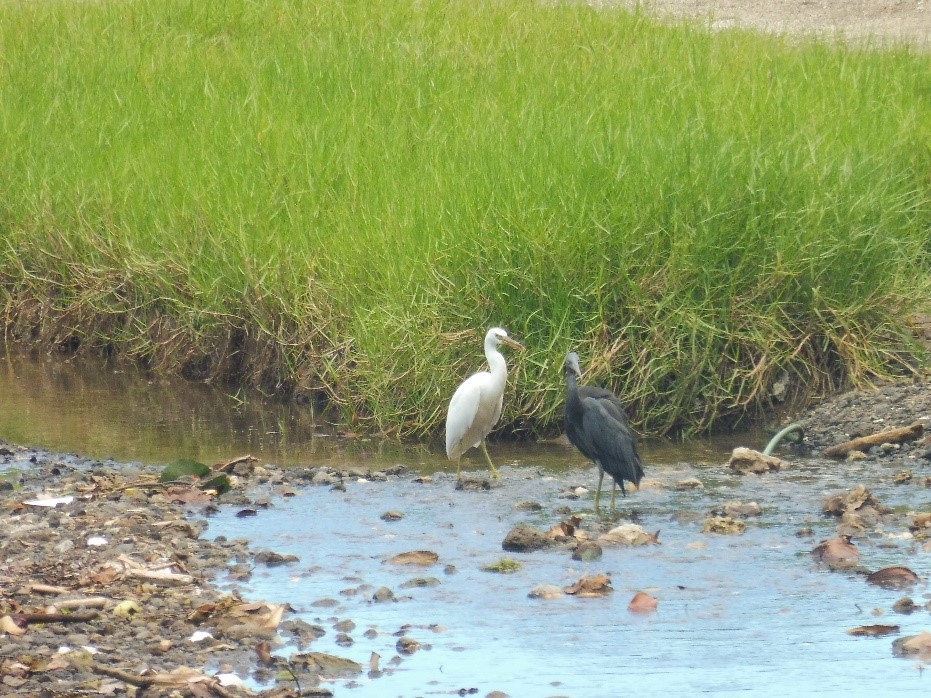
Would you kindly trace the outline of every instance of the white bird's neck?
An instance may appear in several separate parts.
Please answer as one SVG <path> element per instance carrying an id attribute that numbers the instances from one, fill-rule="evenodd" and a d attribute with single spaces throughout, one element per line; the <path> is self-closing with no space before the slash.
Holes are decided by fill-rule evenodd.
<path id="1" fill-rule="evenodd" d="M 503 384 L 506 382 L 507 370 L 506 362 L 504 357 L 491 342 L 486 342 L 485 347 L 485 354 L 488 364 L 490 373 L 499 383 Z"/>

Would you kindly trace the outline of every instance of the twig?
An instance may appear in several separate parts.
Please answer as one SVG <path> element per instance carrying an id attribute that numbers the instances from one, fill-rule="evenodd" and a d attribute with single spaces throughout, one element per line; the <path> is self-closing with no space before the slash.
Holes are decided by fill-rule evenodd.
<path id="1" fill-rule="evenodd" d="M 91 670 L 97 673 L 105 675 L 123 681 L 128 684 L 142 688 L 147 688 L 152 686 L 156 683 L 155 678 L 136 675 L 121 670 L 100 665 L 101 664 L 91 664 Z"/>
<path id="2" fill-rule="evenodd" d="M 38 583 L 32 583 L 27 586 L 31 592 L 51 595 L 67 593 L 71 590 L 65 587 L 49 585 Z"/>
<path id="3" fill-rule="evenodd" d="M 97 611 L 88 611 L 88 612 L 68 614 L 60 613 L 47 613 L 43 612 L 29 613 L 18 613 L 12 615 L 13 620 L 19 625 L 23 625 L 54 622 L 84 622 L 92 620 L 100 615 Z"/>
<path id="4" fill-rule="evenodd" d="M 79 608 L 102 608 L 111 600 L 104 597 L 86 597 L 88 598 L 67 599 L 53 602 L 50 606 L 60 610 L 65 610 Z"/>
<path id="5" fill-rule="evenodd" d="M 211 470 L 214 472 L 223 472 L 230 473 L 234 466 L 244 462 L 254 462 L 258 460 L 250 454 L 248 455 L 240 456 L 227 461 L 218 462 L 212 466 Z"/>
<path id="6" fill-rule="evenodd" d="M 114 488 L 115 491 L 123 491 L 131 489 L 160 489 L 178 485 L 192 486 L 192 482 L 184 479 L 178 479 L 166 482 L 152 481 L 139 481 L 118 487 Z"/>

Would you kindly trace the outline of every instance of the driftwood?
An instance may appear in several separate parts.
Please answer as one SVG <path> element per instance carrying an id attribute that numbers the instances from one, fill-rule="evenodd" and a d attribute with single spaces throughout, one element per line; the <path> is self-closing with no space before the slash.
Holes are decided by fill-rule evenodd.
<path id="1" fill-rule="evenodd" d="M 909 426 L 891 429 L 854 439 L 828 448 L 823 451 L 823 456 L 838 458 L 844 457 L 851 451 L 864 449 L 884 443 L 898 443 L 919 438 L 923 433 L 923 426 L 921 422 L 915 422 Z"/>

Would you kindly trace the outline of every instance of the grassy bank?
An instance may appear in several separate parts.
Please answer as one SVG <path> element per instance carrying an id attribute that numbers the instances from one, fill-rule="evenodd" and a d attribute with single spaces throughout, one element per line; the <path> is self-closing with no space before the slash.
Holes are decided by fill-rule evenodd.
<path id="1" fill-rule="evenodd" d="M 819 392 L 865 378 L 912 371 L 917 357 L 902 338 L 903 317 L 931 300 L 931 57 L 903 49 L 876 51 L 653 23 L 641 14 L 521 1 L 247 2 L 209 3 L 177 0 L 83 3 L 0 3 L 0 282 L 7 338 L 119 354 L 194 378 L 227 379 L 335 403 L 348 423 L 401 435 L 425 436 L 440 428 L 448 398 L 458 381 L 481 364 L 481 335 L 490 324 L 502 324 L 530 348 L 513 366 L 504 422 L 510 429 L 546 431 L 558 423 L 562 397 L 561 357 L 578 348 L 596 380 L 620 388 L 644 430 L 703 429 L 766 406 L 771 385 L 788 372 L 794 389 Z"/>

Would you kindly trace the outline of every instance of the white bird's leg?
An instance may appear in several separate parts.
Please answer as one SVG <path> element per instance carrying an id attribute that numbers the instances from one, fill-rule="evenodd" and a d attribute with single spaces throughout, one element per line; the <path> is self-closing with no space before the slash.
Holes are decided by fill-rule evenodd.
<path id="1" fill-rule="evenodd" d="M 500 476 L 496 468 L 491 459 L 489 454 L 484 440 L 482 440 L 481 445 L 482 450 L 490 467 L 492 477 L 495 479 L 499 479 Z"/>
<path id="2" fill-rule="evenodd" d="M 460 457 L 456 459 L 457 471 L 457 481 L 461 480 L 460 468 L 461 466 L 461 455 Z"/>
<path id="3" fill-rule="evenodd" d="M 599 512 L 599 499 L 604 475 L 604 471 L 601 466 L 602 465 L 595 463 L 598 465 L 599 473 L 599 479 L 594 500 L 594 510 L 597 515 Z"/>

